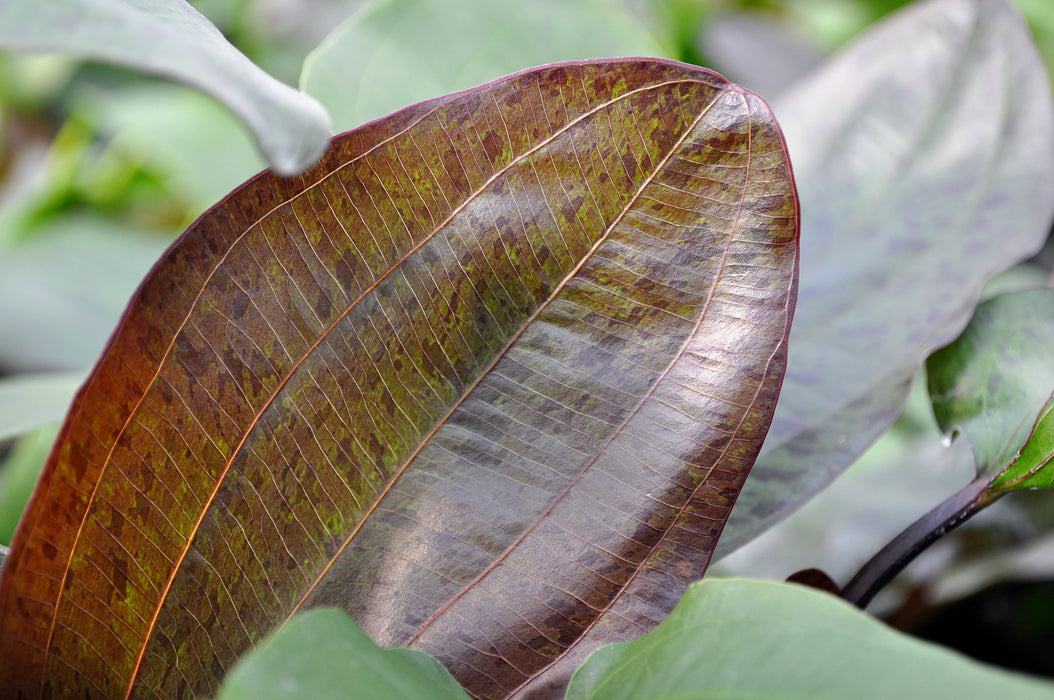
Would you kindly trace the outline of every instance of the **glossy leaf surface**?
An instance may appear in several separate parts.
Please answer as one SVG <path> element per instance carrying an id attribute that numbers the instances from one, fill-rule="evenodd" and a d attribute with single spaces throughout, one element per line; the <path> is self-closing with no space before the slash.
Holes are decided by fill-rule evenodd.
<path id="1" fill-rule="evenodd" d="M 1037 289 L 998 296 L 979 305 L 973 319 L 959 338 L 933 355 L 927 362 L 927 380 L 934 413 L 942 430 L 949 433 L 961 433 L 969 440 L 977 462 L 978 475 L 991 477 L 993 492 L 1050 484 L 1051 476 L 1043 473 L 1050 460 L 1050 398 L 1054 388 L 1054 289 Z"/>
<path id="2" fill-rule="evenodd" d="M 223 682 L 216 700 L 293 700 L 302 698 L 314 700 L 468 700 L 468 696 L 438 661 L 419 651 L 403 648 L 381 649 L 342 611 L 331 608 L 318 608 L 296 616 L 265 640 L 235 666 Z"/>
<path id="3" fill-rule="evenodd" d="M 476 85 L 533 66 L 566 60 L 621 56 L 663 56 L 664 51 L 639 20 L 631 15 L 619 0 L 534 0 L 530 2 L 495 2 L 491 0 L 370 0 L 337 28 L 306 58 L 300 82 L 303 90 L 318 99 L 329 110 L 338 131 L 349 129 L 413 103 Z M 348 66 L 359 66 L 360 70 L 349 71 Z"/>
<path id="4" fill-rule="evenodd" d="M 980 664 L 948 650 L 904 635 L 831 595 L 799 586 L 747 579 L 709 579 L 692 585 L 673 613 L 648 635 L 632 642 L 605 647 L 594 653 L 573 679 L 565 700 L 700 700 L 724 698 L 764 698 L 774 700 L 817 698 L 851 700 L 920 697 L 933 699 L 992 698 L 1031 700 L 1054 698 L 1054 685 Z"/>
<path id="5" fill-rule="evenodd" d="M 210 693 L 236 657 L 301 608 L 342 607 L 382 646 L 407 645 L 435 654 L 474 695 L 497 698 L 520 689 L 556 697 L 586 652 L 602 643 L 636 636 L 658 622 L 703 569 L 767 429 L 781 379 L 796 282 L 797 203 L 782 138 L 764 103 L 707 71 L 655 59 L 557 64 L 413 107 L 337 139 L 320 164 L 297 179 L 254 178 L 190 228 L 148 277 L 71 412 L 13 546 L 0 591 L 0 661 L 5 692 L 157 696 Z"/>
<path id="6" fill-rule="evenodd" d="M 318 159 L 329 135 L 330 121 L 324 109 L 312 98 L 270 77 L 230 44 L 211 22 L 183 0 L 49 0 L 45 2 L 15 0 L 0 3 L 0 47 L 9 50 L 67 53 L 147 71 L 191 85 L 224 103 L 249 127 L 266 158 L 277 172 L 292 173 L 301 171 Z"/>
<path id="7" fill-rule="evenodd" d="M 843 470 L 892 424 L 904 404 L 911 383 L 928 354 L 954 339 L 968 322 L 982 285 L 991 276 L 1039 249 L 1048 234 L 1054 209 L 1054 119 L 1048 77 L 1021 16 L 1007 0 L 934 0 L 914 5 L 874 28 L 774 104 L 794 163 L 802 201 L 802 285 L 791 342 L 792 351 L 785 384 L 768 439 L 727 528 L 718 554 L 729 552 L 795 509 Z"/>
<path id="8" fill-rule="evenodd" d="M 994 481 L 990 490 L 1006 491 L 1018 489 L 1054 488 L 1054 470 L 1050 469 L 1054 456 L 1054 393 L 1040 412 L 1031 433 L 1015 459 Z"/>

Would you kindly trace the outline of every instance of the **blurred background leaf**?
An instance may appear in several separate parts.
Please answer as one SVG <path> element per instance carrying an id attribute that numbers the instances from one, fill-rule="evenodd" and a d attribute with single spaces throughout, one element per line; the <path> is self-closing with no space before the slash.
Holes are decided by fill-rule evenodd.
<path id="1" fill-rule="evenodd" d="M 314 163 L 326 147 L 330 121 L 324 109 L 314 100 L 270 76 L 229 43 L 215 25 L 183 0 L 153 0 L 148 3 L 113 0 L 51 0 L 45 3 L 17 0 L 0 4 L 0 46 L 12 51 L 61 53 L 124 66 L 169 78 L 194 87 L 221 101 L 246 124 L 265 157 L 277 172 L 294 175 Z"/>
<path id="2" fill-rule="evenodd" d="M 49 426 L 24 434 L 11 445 L 0 474 L 0 544 L 6 547 L 10 542 L 23 508 L 30 496 L 39 475 L 41 463 L 45 460 L 57 433 L 57 426 Z"/>
<path id="3" fill-rule="evenodd" d="M 616 56 L 659 56 L 667 54 L 644 26 L 634 20 L 617 0 L 534 0 L 528 3 L 485 0 L 373 0 L 331 33 L 306 59 L 300 87 L 321 101 L 331 113 L 336 131 L 347 130 L 411 104 L 454 91 L 468 88 L 532 66 L 564 60 Z"/>
<path id="4" fill-rule="evenodd" d="M 1054 114 L 1046 72 L 1013 5 L 999 0 L 926 0 L 872 28 L 778 99 L 774 109 L 787 139 L 803 208 L 801 282 L 791 337 L 788 370 L 768 438 L 724 532 L 718 554 L 726 554 L 780 520 L 825 487 L 889 427 L 901 411 L 913 379 L 929 353 L 955 338 L 967 323 L 985 281 L 1039 250 L 1048 234 L 1054 214 Z M 1034 100 L 1019 101 L 1020 93 L 1034 95 Z"/>
<path id="5" fill-rule="evenodd" d="M 0 379 L 0 443 L 22 434 L 53 423 L 55 414 L 65 413 L 70 403 L 70 398 L 85 379 L 85 373 L 78 371 L 15 375 Z"/>

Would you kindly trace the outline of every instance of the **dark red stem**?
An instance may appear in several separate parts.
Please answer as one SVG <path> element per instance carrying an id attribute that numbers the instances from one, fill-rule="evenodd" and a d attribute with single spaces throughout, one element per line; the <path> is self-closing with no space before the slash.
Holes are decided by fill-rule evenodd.
<path id="1" fill-rule="evenodd" d="M 923 551 L 939 538 L 965 521 L 995 500 L 985 496 L 991 479 L 979 477 L 909 526 L 867 562 L 842 590 L 840 596 L 847 601 L 863 609 L 880 590 Z"/>

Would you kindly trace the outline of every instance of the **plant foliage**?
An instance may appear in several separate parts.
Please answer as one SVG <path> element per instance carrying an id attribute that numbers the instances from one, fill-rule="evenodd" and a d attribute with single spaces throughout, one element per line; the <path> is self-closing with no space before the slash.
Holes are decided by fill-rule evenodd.
<path id="1" fill-rule="evenodd" d="M 684 588 L 705 569 L 724 521 L 764 437 L 782 377 L 797 271 L 797 203 L 781 135 L 762 101 L 707 71 L 656 59 L 557 64 L 413 107 L 336 139 L 322 162 L 296 179 L 258 176 L 193 225 L 149 274 L 69 415 L 6 563 L 0 598 L 5 687 L 35 694 L 209 693 L 240 654 L 300 609 L 333 604 L 346 610 L 382 645 L 407 644 L 434 653 L 477 696 L 497 698 L 533 682 L 561 687 L 590 649 L 646 631 L 673 607 Z"/>

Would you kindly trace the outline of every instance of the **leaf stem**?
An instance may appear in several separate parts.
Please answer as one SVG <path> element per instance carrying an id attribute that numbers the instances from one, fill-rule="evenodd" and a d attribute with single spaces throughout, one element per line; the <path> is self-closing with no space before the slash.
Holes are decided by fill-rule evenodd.
<path id="1" fill-rule="evenodd" d="M 951 531 L 998 498 L 986 493 L 991 481 L 991 476 L 977 478 L 905 529 L 867 562 L 841 591 L 840 596 L 845 600 L 863 609 L 880 590 L 923 551 L 947 532 Z"/>

